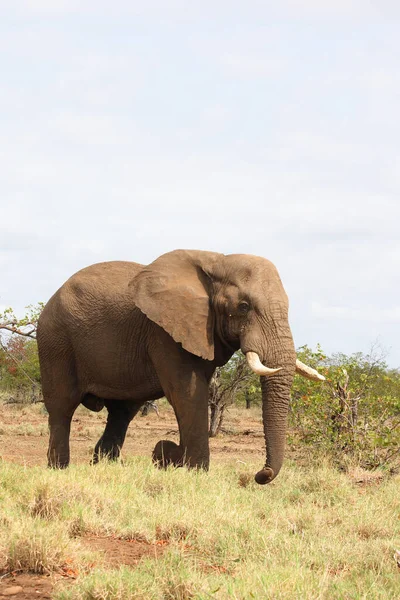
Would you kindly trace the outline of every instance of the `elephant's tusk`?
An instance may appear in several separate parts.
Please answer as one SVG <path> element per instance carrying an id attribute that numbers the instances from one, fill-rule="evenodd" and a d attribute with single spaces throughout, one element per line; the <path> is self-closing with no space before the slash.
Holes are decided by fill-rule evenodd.
<path id="1" fill-rule="evenodd" d="M 256 352 L 247 352 L 246 357 L 248 365 L 252 370 L 254 372 L 258 375 L 263 376 L 270 376 L 275 374 L 281 370 L 281 367 L 275 369 L 267 367 L 262 364 L 258 355 Z"/>
<path id="2" fill-rule="evenodd" d="M 296 373 L 297 373 L 308 379 L 316 381 L 325 381 L 325 377 L 309 366 L 303 363 L 299 360 L 297 358 L 296 363 Z"/>

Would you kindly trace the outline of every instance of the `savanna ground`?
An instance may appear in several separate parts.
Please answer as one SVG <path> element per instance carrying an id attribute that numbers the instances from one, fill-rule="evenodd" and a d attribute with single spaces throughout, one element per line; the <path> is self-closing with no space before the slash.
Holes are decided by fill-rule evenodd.
<path id="1" fill-rule="evenodd" d="M 350 464 L 340 472 L 313 451 L 290 447 L 280 476 L 268 486 L 257 486 L 252 476 L 263 465 L 264 447 L 260 409 L 230 408 L 221 436 L 210 440 L 212 461 L 210 473 L 173 469 L 158 471 L 150 462 L 151 451 L 158 439 L 178 439 L 177 425 L 169 406 L 161 402 L 160 415 L 137 416 L 130 427 L 120 463 L 89 466 L 91 452 L 105 425 L 105 411 L 94 415 L 82 407 L 75 414 L 71 436 L 71 467 L 63 472 L 46 469 L 47 418 L 42 404 L 26 406 L 0 403 L 0 597 L 76 600 L 229 598 L 318 599 L 400 598 L 400 478 L 380 471 L 368 472 Z"/>

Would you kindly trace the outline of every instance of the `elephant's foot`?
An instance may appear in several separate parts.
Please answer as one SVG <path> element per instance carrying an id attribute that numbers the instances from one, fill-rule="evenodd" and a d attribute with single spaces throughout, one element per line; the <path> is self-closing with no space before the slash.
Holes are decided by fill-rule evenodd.
<path id="1" fill-rule="evenodd" d="M 48 461 L 48 468 L 55 469 L 65 469 L 69 466 L 69 462 L 52 462 Z"/>
<path id="2" fill-rule="evenodd" d="M 69 456 L 66 456 L 58 455 L 53 451 L 49 451 L 48 454 L 48 467 L 54 469 L 64 469 L 68 467 L 69 465 Z"/>
<path id="3" fill-rule="evenodd" d="M 49 419 L 50 439 L 47 453 L 48 465 L 50 468 L 61 469 L 68 467 L 70 458 L 69 441 L 70 427 L 72 415 L 49 414 Z"/>
<path id="4" fill-rule="evenodd" d="M 117 461 L 119 458 L 119 453 L 109 453 L 102 452 L 98 453 L 94 453 L 90 464 L 94 465 L 99 463 L 100 461 L 105 460 L 113 462 Z"/>
<path id="5" fill-rule="evenodd" d="M 110 446 L 106 447 L 101 445 L 98 443 L 95 448 L 92 460 L 92 464 L 98 464 L 102 459 L 106 459 L 110 461 L 115 461 L 119 459 L 120 453 L 120 446 Z"/>
<path id="6" fill-rule="evenodd" d="M 177 467 L 183 466 L 185 464 L 185 460 L 184 453 L 182 448 L 173 442 L 168 440 L 160 440 L 156 445 L 153 451 L 152 456 L 153 463 L 160 468 L 165 468 L 169 465 L 173 465 Z"/>

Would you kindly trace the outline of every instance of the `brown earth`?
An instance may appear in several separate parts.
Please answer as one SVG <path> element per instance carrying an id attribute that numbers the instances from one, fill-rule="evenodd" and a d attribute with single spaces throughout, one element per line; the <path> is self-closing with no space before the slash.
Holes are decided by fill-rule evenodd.
<path id="1" fill-rule="evenodd" d="M 0 456 L 6 461 L 29 465 L 46 465 L 46 454 L 48 441 L 47 420 L 42 404 L 24 408 L 19 405 L 9 404 L 0 404 Z M 222 434 L 210 440 L 211 456 L 212 462 L 231 460 L 243 460 L 259 457 L 262 463 L 264 456 L 264 442 L 261 418 L 261 410 L 253 409 L 247 411 L 232 407 L 227 413 Z M 154 411 L 143 417 L 138 415 L 130 425 L 122 453 L 122 457 L 139 456 L 149 456 L 158 440 L 166 438 L 178 442 L 178 428 L 172 409 L 166 405 L 162 405 L 159 417 Z M 95 445 L 105 427 L 106 419 L 105 409 L 100 413 L 92 413 L 81 406 L 76 412 L 72 423 L 70 443 L 71 449 L 71 463 L 89 462 Z"/>
<path id="2" fill-rule="evenodd" d="M 42 576 L 27 574 L 15 574 L 7 575 L 7 576 L 0 579 L 0 598 L 14 598 L 18 600 L 30 600 L 34 598 L 38 598 L 41 600 L 49 600 L 52 598 L 51 594 L 54 584 L 53 578 Z"/>
<path id="3" fill-rule="evenodd" d="M 122 565 L 133 567 L 143 558 L 159 558 L 163 553 L 167 542 L 160 541 L 155 544 L 150 544 L 135 540 L 126 540 L 110 537 L 101 537 L 89 536 L 82 539 L 82 543 L 90 549 L 98 552 L 103 555 L 109 568 L 117 568 Z M 47 600 L 52 598 L 51 594 L 55 583 L 61 580 L 71 583 L 80 575 L 72 568 L 66 566 L 60 572 L 48 576 L 26 573 L 5 573 L 0 576 L 0 598 L 15 598 L 19 600 L 25 600 L 36 598 Z"/>
<path id="4" fill-rule="evenodd" d="M 5 461 L 31 466 L 38 465 L 46 466 L 46 455 L 48 440 L 47 417 L 41 404 L 24 407 L 20 405 L 0 403 L 0 457 Z M 260 409 L 245 411 L 232 407 L 227 413 L 223 432 L 216 438 L 210 440 L 212 463 L 246 461 L 259 458 L 261 467 L 264 457 L 264 443 Z M 121 457 L 140 456 L 150 456 L 157 441 L 161 439 L 171 439 L 178 442 L 178 429 L 172 409 L 162 402 L 159 417 L 153 412 L 144 417 L 138 415 L 131 423 Z M 15 598 L 19 600 L 27 600 L 33 598 L 50 599 L 53 587 L 58 580 L 63 579 L 72 583 L 79 574 L 66 566 L 61 572 L 47 576 L 42 576 L 24 573 L 0 573 L 0 598 Z M 160 557 L 167 542 L 160 541 L 155 544 L 148 544 L 142 541 L 121 539 L 110 537 L 86 537 L 81 541 L 90 548 L 104 553 L 108 565 L 117 566 L 124 564 L 133 567 L 144 557 Z M 75 412 L 71 432 L 71 463 L 89 462 L 95 445 L 104 428 L 106 420 L 106 411 L 95 414 L 81 407 Z"/>

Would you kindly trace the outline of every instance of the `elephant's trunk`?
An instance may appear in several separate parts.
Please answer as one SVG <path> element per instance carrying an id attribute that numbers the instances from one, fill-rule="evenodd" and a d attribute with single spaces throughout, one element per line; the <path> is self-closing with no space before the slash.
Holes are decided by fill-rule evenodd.
<path id="1" fill-rule="evenodd" d="M 278 474 L 283 463 L 285 447 L 290 391 L 290 384 L 286 378 L 282 381 L 277 375 L 275 380 L 264 377 L 260 377 L 262 391 L 263 413 L 263 421 L 266 446 L 266 463 L 263 469 L 256 474 L 255 479 L 259 484 L 266 484 L 273 480 Z"/>
<path id="2" fill-rule="evenodd" d="M 278 362 L 285 365 L 281 372 L 269 377 L 260 376 L 262 393 L 263 421 L 266 449 L 266 462 L 264 468 L 256 474 L 255 479 L 259 484 L 266 484 L 273 480 L 278 474 L 281 468 L 283 462 L 285 449 L 288 413 L 290 400 L 290 393 L 294 375 L 296 359 L 292 340 L 291 336 L 287 338 L 287 345 L 286 350 L 279 358 L 276 356 L 272 364 L 278 364 Z"/>

